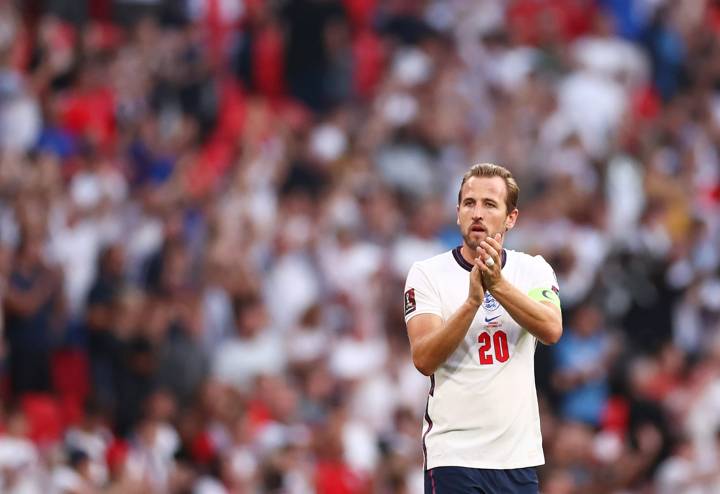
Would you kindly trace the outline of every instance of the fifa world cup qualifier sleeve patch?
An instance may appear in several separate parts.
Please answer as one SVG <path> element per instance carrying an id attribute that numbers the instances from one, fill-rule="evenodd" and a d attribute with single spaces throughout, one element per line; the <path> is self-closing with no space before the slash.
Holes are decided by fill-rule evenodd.
<path id="1" fill-rule="evenodd" d="M 560 299 L 558 295 L 559 291 L 554 285 L 552 288 L 536 288 L 532 290 L 527 294 L 534 300 L 542 302 L 543 301 L 548 301 L 552 303 L 558 307 L 561 307 Z"/>
<path id="2" fill-rule="evenodd" d="M 415 292 L 414 288 L 410 288 L 405 292 L 404 297 L 404 312 L 406 316 L 416 310 L 417 306 L 415 296 Z"/>

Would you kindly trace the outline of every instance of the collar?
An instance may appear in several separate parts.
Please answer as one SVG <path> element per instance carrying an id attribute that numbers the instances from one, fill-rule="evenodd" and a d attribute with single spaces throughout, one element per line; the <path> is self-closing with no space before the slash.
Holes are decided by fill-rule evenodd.
<path id="1" fill-rule="evenodd" d="M 453 256 L 456 262 L 464 269 L 469 272 L 473 269 L 473 265 L 464 258 L 461 253 L 461 247 L 463 246 L 459 246 L 452 250 Z M 507 259 L 507 254 L 505 249 L 503 247 L 501 254 L 501 269 L 505 267 Z"/>

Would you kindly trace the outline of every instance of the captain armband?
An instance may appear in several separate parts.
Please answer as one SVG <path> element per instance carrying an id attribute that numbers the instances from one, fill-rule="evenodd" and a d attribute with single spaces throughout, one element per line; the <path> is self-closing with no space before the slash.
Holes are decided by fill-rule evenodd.
<path id="1" fill-rule="evenodd" d="M 548 301 L 555 305 L 559 308 L 561 307 L 560 299 L 557 292 L 554 286 L 552 289 L 548 288 L 536 288 L 530 291 L 527 295 L 532 299 L 541 302 Z"/>

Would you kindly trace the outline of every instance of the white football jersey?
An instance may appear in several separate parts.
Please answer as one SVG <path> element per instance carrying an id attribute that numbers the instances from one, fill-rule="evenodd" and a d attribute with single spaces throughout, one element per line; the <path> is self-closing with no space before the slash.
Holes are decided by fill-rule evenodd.
<path id="1" fill-rule="evenodd" d="M 529 467 L 544 464 L 534 369 L 534 354 L 537 342 L 535 337 L 517 324 L 487 291 L 484 300 L 469 328 L 464 340 L 431 377 L 431 387 L 426 408 L 422 437 L 426 468 L 449 466 L 491 469 L 509 469 Z M 430 313 L 440 316 L 445 322 L 464 302 L 468 296 L 470 264 L 461 256 L 460 247 L 412 265 L 405 286 L 405 322 L 418 315 Z M 524 293 L 544 293 L 549 300 L 559 292 L 554 271 L 543 258 L 505 249 L 503 255 L 502 276 Z"/>

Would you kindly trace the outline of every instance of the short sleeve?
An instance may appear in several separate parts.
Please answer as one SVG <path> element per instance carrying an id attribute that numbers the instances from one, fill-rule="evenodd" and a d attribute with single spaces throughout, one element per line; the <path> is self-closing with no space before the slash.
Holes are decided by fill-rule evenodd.
<path id="1" fill-rule="evenodd" d="M 422 268 L 418 263 L 414 263 L 410 269 L 405 285 L 404 300 L 404 313 L 406 323 L 415 316 L 421 314 L 435 314 L 442 317 L 440 298 L 430 279 Z"/>
<path id="2" fill-rule="evenodd" d="M 547 263 L 543 257 L 538 255 L 534 257 L 533 275 L 529 287 L 528 295 L 535 300 L 540 301 L 548 301 L 560 307 L 560 300 L 559 285 L 555 274 L 551 266 Z"/>

